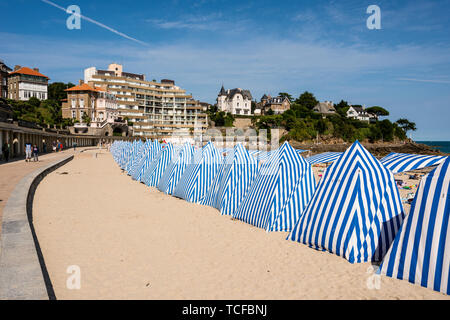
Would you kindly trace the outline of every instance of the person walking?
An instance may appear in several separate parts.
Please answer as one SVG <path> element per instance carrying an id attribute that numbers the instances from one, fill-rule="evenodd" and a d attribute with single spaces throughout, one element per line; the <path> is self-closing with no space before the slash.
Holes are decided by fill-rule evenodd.
<path id="1" fill-rule="evenodd" d="M 57 142 L 53 141 L 52 146 L 53 152 L 56 152 L 56 143 Z"/>
<path id="2" fill-rule="evenodd" d="M 42 143 L 43 141 L 43 153 L 46 153 L 47 151 L 47 147 L 45 139 L 43 139 Z"/>
<path id="3" fill-rule="evenodd" d="M 35 144 L 33 147 L 33 160 L 34 162 L 38 162 L 39 161 L 38 158 L 38 154 L 39 150 L 37 146 Z"/>
<path id="4" fill-rule="evenodd" d="M 29 142 L 25 144 L 25 154 L 26 156 L 25 161 L 27 162 L 31 161 L 32 150 L 32 146 Z"/>
<path id="5" fill-rule="evenodd" d="M 73 149 L 75 152 L 77 145 L 77 144 L 74 140 L 73 145 Z"/>
<path id="6" fill-rule="evenodd" d="M 9 153 L 10 148 L 9 143 L 5 143 L 4 145 L 3 143 L 2 149 L 5 160 L 5 162 L 8 162 L 9 160 Z"/>

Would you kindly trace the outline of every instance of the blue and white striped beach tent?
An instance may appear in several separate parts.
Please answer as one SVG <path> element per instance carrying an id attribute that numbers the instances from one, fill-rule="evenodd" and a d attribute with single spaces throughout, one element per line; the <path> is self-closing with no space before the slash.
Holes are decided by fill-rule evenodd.
<path id="1" fill-rule="evenodd" d="M 263 163 L 242 202 L 233 216 L 234 218 L 264 229 L 268 231 L 290 231 L 312 196 L 315 188 L 315 183 L 313 173 L 310 165 L 286 141 L 280 148 L 272 152 L 272 156 L 267 162 Z"/>
<path id="2" fill-rule="evenodd" d="M 156 158 L 158 154 L 161 150 L 161 144 L 156 140 L 154 140 L 151 144 L 148 149 L 143 151 L 144 156 L 139 162 L 136 169 L 131 176 L 134 180 L 141 181 L 142 178 L 145 171 L 149 166 Z"/>
<path id="3" fill-rule="evenodd" d="M 181 177 L 184 173 L 187 167 L 193 160 L 194 148 L 190 143 L 186 142 L 179 151 L 175 153 L 172 161 L 170 162 L 162 176 L 158 185 L 157 186 L 158 190 L 168 194 L 172 194 Z"/>
<path id="4" fill-rule="evenodd" d="M 405 280 L 446 294 L 450 294 L 450 229 L 449 225 L 450 219 L 450 157 L 422 179 L 412 204 L 410 212 L 405 219 L 393 243 L 380 266 L 381 273 L 391 277 Z"/>
<path id="5" fill-rule="evenodd" d="M 357 141 L 327 169 L 312 199 L 302 215 L 297 222 L 288 239 L 306 244 L 316 249 L 329 251 L 345 258 L 351 263 L 373 261 L 380 261 L 386 253 L 402 223 L 404 215 L 399 193 L 392 173 L 387 169 Z"/>
<path id="6" fill-rule="evenodd" d="M 172 160 L 175 153 L 179 151 L 179 147 L 174 147 L 171 143 L 167 143 L 162 149 L 159 153 L 156 158 L 145 171 L 143 175 L 142 181 L 148 186 L 153 186 L 153 187 L 157 186 L 164 172 L 169 164 Z"/>
<path id="7" fill-rule="evenodd" d="M 413 154 L 395 153 L 391 153 L 380 160 L 382 164 L 394 173 L 404 172 L 419 169 L 431 166 L 437 165 L 445 161 L 447 157 L 445 156 L 437 156 L 423 155 Z"/>
<path id="8" fill-rule="evenodd" d="M 315 164 L 324 163 L 333 162 L 339 158 L 343 153 L 341 152 L 326 152 L 320 154 L 314 155 L 310 157 L 306 158 L 306 161 L 310 163 L 311 165 Z"/>
<path id="9" fill-rule="evenodd" d="M 186 170 L 175 189 L 173 195 L 191 202 L 200 203 L 204 197 L 220 167 L 224 160 L 222 155 L 214 146 L 212 142 L 208 142 L 203 148 L 195 152 L 193 162 L 187 166 Z"/>
<path id="10" fill-rule="evenodd" d="M 130 169 L 127 173 L 131 176 L 135 175 L 138 170 L 142 165 L 144 159 L 147 153 L 147 152 L 152 144 L 152 140 L 146 140 L 146 141 L 140 148 L 136 155 L 136 159 L 133 162 L 133 164 Z"/>
<path id="11" fill-rule="evenodd" d="M 131 151 L 132 143 L 129 142 L 125 144 L 121 151 L 121 154 L 118 162 L 121 169 L 124 169 L 128 161 L 129 157 Z"/>
<path id="12" fill-rule="evenodd" d="M 201 204 L 211 206 L 216 208 L 224 215 L 232 215 L 237 209 L 244 197 L 250 185 L 253 181 L 258 170 L 257 162 L 239 142 L 227 155 L 208 191 Z"/>
<path id="13" fill-rule="evenodd" d="M 135 161 L 137 160 L 137 156 L 141 149 L 141 148 L 144 144 L 141 140 L 137 140 L 133 142 L 131 147 L 130 154 L 128 161 L 125 167 L 125 171 L 129 172 L 131 169 L 134 162 Z"/>

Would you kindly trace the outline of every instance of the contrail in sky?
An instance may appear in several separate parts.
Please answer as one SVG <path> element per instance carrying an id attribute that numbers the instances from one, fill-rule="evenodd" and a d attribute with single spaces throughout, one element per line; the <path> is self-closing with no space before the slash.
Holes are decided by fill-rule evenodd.
<path id="1" fill-rule="evenodd" d="M 400 78 L 396 80 L 405 81 L 421 82 L 434 83 L 450 84 L 450 81 L 444 80 L 430 80 L 424 79 L 406 78 Z"/>
<path id="2" fill-rule="evenodd" d="M 103 24 L 99 22 L 88 17 L 84 16 L 80 14 L 81 18 L 99 26 L 116 34 L 122 37 L 127 39 L 138 43 L 145 46 L 148 46 L 148 44 L 144 42 L 129 36 L 123 33 Z M 40 0 L 43 2 L 53 6 L 67 13 L 66 8 L 59 6 L 59 5 L 48 0 Z"/>

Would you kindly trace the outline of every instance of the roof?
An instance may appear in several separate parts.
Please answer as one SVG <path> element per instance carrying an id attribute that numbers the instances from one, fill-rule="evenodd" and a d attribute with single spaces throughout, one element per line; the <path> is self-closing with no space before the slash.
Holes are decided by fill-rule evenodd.
<path id="1" fill-rule="evenodd" d="M 27 67 L 23 67 L 19 69 L 10 73 L 9 75 L 18 74 L 31 75 L 33 76 L 44 77 L 48 79 L 49 79 L 48 77 L 44 75 L 37 71 Z"/>
<path id="2" fill-rule="evenodd" d="M 324 102 L 319 102 L 313 109 L 313 111 L 318 112 L 322 114 L 331 114 L 336 112 L 334 106 Z"/>
<path id="3" fill-rule="evenodd" d="M 83 84 L 75 86 L 65 90 L 66 91 L 91 91 L 98 92 L 105 91 L 100 88 L 95 86 L 93 87 L 85 83 L 83 83 Z"/>
<path id="4" fill-rule="evenodd" d="M 252 96 L 249 90 L 243 90 L 239 88 L 237 88 L 229 90 L 227 97 L 227 98 L 231 99 L 237 94 L 242 94 L 243 97 L 249 99 L 247 100 L 252 100 Z"/>

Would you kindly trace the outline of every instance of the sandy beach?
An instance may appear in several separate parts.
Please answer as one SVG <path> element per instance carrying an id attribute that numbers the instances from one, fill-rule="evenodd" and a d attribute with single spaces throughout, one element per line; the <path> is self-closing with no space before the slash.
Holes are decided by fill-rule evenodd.
<path id="1" fill-rule="evenodd" d="M 47 176 L 41 183 L 36 191 L 33 210 L 35 228 L 57 299 L 450 299 L 449 296 L 399 280 L 381 276 L 379 286 L 371 287 L 368 283 L 376 283 L 371 263 L 352 265 L 344 259 L 329 253 L 317 251 L 301 244 L 285 240 L 288 233 L 268 233 L 263 230 L 219 214 L 216 209 L 191 203 L 166 195 L 133 180 L 120 170 L 106 150 L 91 150 L 76 155 L 75 159 Z M 66 271 L 70 265 L 79 266 L 81 271 L 81 286 L 79 290 L 66 288 L 66 282 L 69 275 Z"/>

